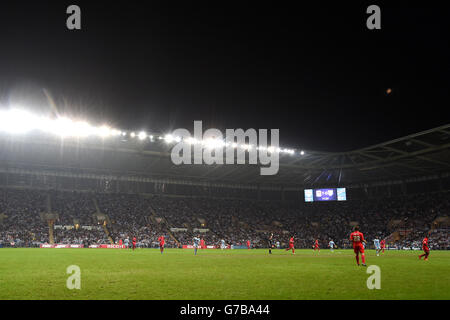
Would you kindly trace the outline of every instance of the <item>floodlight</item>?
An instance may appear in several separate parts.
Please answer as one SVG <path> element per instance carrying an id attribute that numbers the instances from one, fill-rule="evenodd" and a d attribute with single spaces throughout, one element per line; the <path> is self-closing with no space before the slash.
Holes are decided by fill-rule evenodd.
<path id="1" fill-rule="evenodd" d="M 142 131 L 141 131 L 138 136 L 139 140 L 143 140 L 146 139 L 147 135 L 146 132 Z"/>
<path id="2" fill-rule="evenodd" d="M 219 139 L 210 138 L 204 141 L 205 148 L 206 147 L 210 149 L 213 149 L 220 148 L 224 146 L 224 141 L 223 141 Z"/>
<path id="3" fill-rule="evenodd" d="M 99 128 L 98 132 L 99 136 L 101 136 L 103 138 L 109 137 L 111 134 L 111 130 L 110 128 L 106 126 L 103 126 Z"/>
<path id="4" fill-rule="evenodd" d="M 38 123 L 38 118 L 24 111 L 16 109 L 12 109 L 1 113 L 0 115 L 0 130 L 5 131 L 11 133 L 25 133 L 34 129 Z"/>
<path id="5" fill-rule="evenodd" d="M 92 129 L 90 125 L 88 123 L 84 122 L 77 122 L 72 124 L 74 125 L 70 128 L 71 130 L 71 136 L 80 137 L 86 137 L 90 135 L 92 131 Z"/>
<path id="6" fill-rule="evenodd" d="M 166 134 L 168 135 L 165 135 L 164 139 L 166 143 L 170 143 L 174 141 L 174 137 L 170 134 Z"/>

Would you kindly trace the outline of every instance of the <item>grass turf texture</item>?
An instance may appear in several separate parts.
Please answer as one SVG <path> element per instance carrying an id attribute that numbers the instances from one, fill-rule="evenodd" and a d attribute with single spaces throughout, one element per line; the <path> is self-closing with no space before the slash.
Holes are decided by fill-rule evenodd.
<path id="1" fill-rule="evenodd" d="M 450 251 L 431 251 L 429 261 L 418 260 L 419 251 L 388 251 L 378 258 L 372 250 L 366 250 L 367 265 L 375 264 L 381 268 L 381 290 L 369 290 L 365 284 L 369 276 L 364 267 L 357 267 L 352 250 L 337 250 L 333 253 L 324 249 L 318 254 L 310 250 L 296 250 L 296 256 L 276 248 L 270 256 L 266 250 L 200 250 L 197 256 L 193 256 L 193 250 L 166 249 L 162 256 L 157 249 L 137 249 L 134 253 L 130 250 L 107 249 L 9 249 L 0 249 L 0 299 L 184 299 L 188 300 L 207 299 L 221 300 L 242 299 L 450 299 Z M 81 290 L 69 290 L 66 286 L 66 268 L 70 265 L 78 265 L 81 269 Z"/>

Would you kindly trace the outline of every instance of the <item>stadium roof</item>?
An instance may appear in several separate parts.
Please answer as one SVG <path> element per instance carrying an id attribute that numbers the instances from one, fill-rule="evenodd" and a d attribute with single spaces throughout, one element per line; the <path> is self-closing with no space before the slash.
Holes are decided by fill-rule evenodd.
<path id="1" fill-rule="evenodd" d="M 66 140 L 45 136 L 5 135 L 0 135 L 0 170 L 4 172 L 43 172 L 59 175 L 80 175 L 108 177 L 126 179 L 162 180 L 180 183 L 203 183 L 252 185 L 294 187 L 348 186 L 369 183 L 391 181 L 400 181 L 424 177 L 437 176 L 450 173 L 450 124 L 350 152 L 322 152 L 305 150 L 305 155 L 280 154 L 280 168 L 278 174 L 271 176 L 260 176 L 260 165 L 173 165 L 170 156 L 171 146 L 159 141 L 143 144 L 138 141 L 121 139 L 103 140 L 94 139 Z"/>

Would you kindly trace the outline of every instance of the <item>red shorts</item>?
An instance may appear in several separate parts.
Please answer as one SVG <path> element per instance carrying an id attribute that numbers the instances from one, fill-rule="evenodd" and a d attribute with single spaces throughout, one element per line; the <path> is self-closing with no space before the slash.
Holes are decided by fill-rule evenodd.
<path id="1" fill-rule="evenodd" d="M 162 243 L 159 244 L 160 248 L 163 248 L 164 247 L 164 243 L 160 244 Z"/>
<path id="2" fill-rule="evenodd" d="M 362 244 L 354 244 L 353 249 L 354 247 L 354 253 L 356 254 L 360 253 L 363 254 L 364 252 L 364 248 Z"/>
<path id="3" fill-rule="evenodd" d="M 289 249 L 290 249 L 294 248 L 294 244 L 289 244 Z"/>
<path id="4" fill-rule="evenodd" d="M 423 246 L 423 248 L 422 248 L 424 252 L 428 252 L 427 253 L 431 250 L 426 246 Z"/>

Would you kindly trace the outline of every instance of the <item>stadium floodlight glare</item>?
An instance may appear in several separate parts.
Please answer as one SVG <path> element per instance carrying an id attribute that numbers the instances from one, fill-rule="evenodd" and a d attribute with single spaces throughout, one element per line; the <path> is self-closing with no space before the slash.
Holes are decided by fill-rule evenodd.
<path id="1" fill-rule="evenodd" d="M 204 146 L 209 149 L 214 149 L 223 147 L 225 143 L 221 140 L 220 139 L 208 138 L 210 139 L 206 139 L 203 143 Z"/>
<path id="2" fill-rule="evenodd" d="M 73 122 L 69 119 L 65 118 L 59 118 L 54 122 L 53 133 L 54 133 L 62 137 L 70 136 L 77 137 L 86 137 L 92 134 L 92 127 L 88 123 L 84 122 Z"/>
<path id="3" fill-rule="evenodd" d="M 291 149 L 283 149 L 282 152 L 285 153 L 291 154 L 291 155 L 295 153 L 295 151 Z"/>
<path id="4" fill-rule="evenodd" d="M 64 117 L 50 118 L 34 115 L 22 109 L 16 107 L 8 109 L 0 109 L 0 132 L 4 132 L 12 134 L 25 134 L 34 131 L 40 131 L 46 133 L 53 134 L 63 138 L 68 137 L 80 138 L 94 136 L 103 138 L 120 136 L 125 137 L 128 135 L 132 138 L 137 138 L 142 141 L 148 139 L 152 142 L 156 139 L 163 140 L 167 143 L 179 142 L 183 141 L 191 145 L 200 144 L 205 148 L 214 149 L 226 147 L 241 148 L 247 151 L 254 149 L 258 150 L 266 150 L 271 153 L 284 153 L 292 155 L 298 153 L 293 149 L 282 149 L 274 146 L 269 147 L 253 145 L 245 143 L 241 144 L 234 142 L 229 142 L 213 137 L 203 140 L 192 137 L 184 138 L 170 134 L 162 135 L 149 135 L 144 131 L 140 131 L 139 133 L 123 131 L 104 125 L 100 127 L 93 126 L 84 121 L 79 121 Z M 303 156 L 306 152 L 302 150 L 297 152 Z"/>
<path id="5" fill-rule="evenodd" d="M 51 121 L 53 120 L 44 121 L 44 124 L 46 121 L 46 127 L 45 131 L 57 135 L 61 137 L 65 137 L 70 135 L 70 132 L 75 133 L 75 131 L 73 127 L 73 123 L 68 119 L 63 117 L 59 118 L 56 118 L 58 119 Z M 79 134 L 82 135 L 82 133 L 80 130 Z"/>
<path id="6" fill-rule="evenodd" d="M 63 137 L 74 137 L 78 138 L 90 136 L 98 133 L 98 129 L 90 125 L 86 122 L 82 121 L 74 121 L 65 117 L 61 117 L 53 120 L 51 119 L 41 119 L 40 126 L 39 130 L 56 135 Z"/>
<path id="7" fill-rule="evenodd" d="M 145 140 L 147 137 L 147 133 L 143 131 L 141 131 L 138 136 L 139 140 Z"/>
<path id="8" fill-rule="evenodd" d="M 86 122 L 82 121 L 77 121 L 64 117 L 59 117 L 55 119 L 36 116 L 23 110 L 17 109 L 11 109 L 0 111 L 0 131 L 4 131 L 15 134 L 25 133 L 36 130 L 46 133 L 53 134 L 62 137 L 86 137 L 92 135 L 96 135 L 101 137 L 116 136 L 121 134 L 120 130 L 108 128 L 108 126 L 96 127 L 90 125 Z"/>
<path id="9" fill-rule="evenodd" d="M 98 133 L 100 137 L 105 138 L 109 137 L 111 134 L 111 130 L 110 128 L 106 126 L 103 126 L 99 128 Z"/>
<path id="10" fill-rule="evenodd" d="M 112 129 L 111 132 L 113 136 L 117 136 L 121 135 L 121 132 L 120 131 L 116 129 Z"/>
<path id="11" fill-rule="evenodd" d="M 192 137 L 188 137 L 188 138 L 184 140 L 189 144 L 193 145 L 198 143 L 198 140 L 197 139 Z"/>
<path id="12" fill-rule="evenodd" d="M 77 122 L 74 124 L 73 131 L 74 136 L 79 137 L 86 137 L 92 134 L 93 132 L 93 127 L 92 127 L 86 122 Z"/>
<path id="13" fill-rule="evenodd" d="M 165 142 L 167 143 L 171 143 L 175 140 L 173 136 L 174 135 L 168 134 L 166 134 L 164 138 Z"/>
<path id="14" fill-rule="evenodd" d="M 36 129 L 42 124 L 39 118 L 32 115 L 24 111 L 17 109 L 13 109 L 9 110 L 0 112 L 0 130 L 10 133 L 15 133 L 17 134 L 26 133 L 34 129 Z"/>

